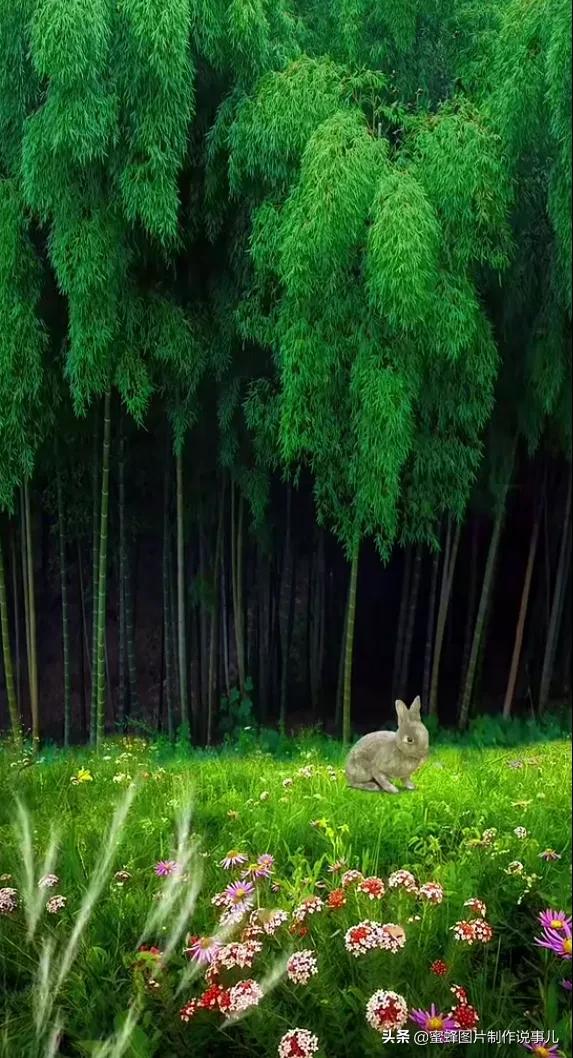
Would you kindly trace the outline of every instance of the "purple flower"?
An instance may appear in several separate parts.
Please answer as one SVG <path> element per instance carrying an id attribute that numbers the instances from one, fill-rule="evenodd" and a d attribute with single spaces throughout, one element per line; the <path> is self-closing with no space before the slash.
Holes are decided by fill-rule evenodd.
<path id="1" fill-rule="evenodd" d="M 179 866 L 175 861 L 169 860 L 162 860 L 157 863 L 154 869 L 155 873 L 158 877 L 167 877 L 176 873 L 180 870 Z"/>
<path id="2" fill-rule="evenodd" d="M 224 890 L 227 906 L 232 908 L 245 910 L 252 906 L 254 902 L 255 887 L 250 881 L 244 880 L 232 883 Z"/>
<path id="3" fill-rule="evenodd" d="M 438 1012 L 434 1003 L 432 1003 L 429 1011 L 415 1010 L 410 1013 L 410 1019 L 427 1032 L 438 1033 L 442 1033 L 446 1031 L 455 1031 L 458 1027 L 456 1022 L 449 1014 L 445 1014 Z"/>
<path id="4" fill-rule="evenodd" d="M 187 942 L 188 946 L 184 949 L 184 954 L 189 955 L 192 959 L 200 964 L 210 964 L 214 962 L 222 946 L 215 938 L 208 936 L 203 937 L 188 937 Z"/>
<path id="5" fill-rule="evenodd" d="M 552 862 L 557 861 L 561 859 L 561 855 L 551 848 L 547 848 L 539 854 L 539 858 L 541 858 L 547 862 Z"/>
<path id="6" fill-rule="evenodd" d="M 266 853 L 261 855 L 257 859 L 257 861 L 261 868 L 262 868 L 270 874 L 274 866 L 274 858 L 270 853 Z"/>
<path id="7" fill-rule="evenodd" d="M 558 1044 L 551 1044 L 547 1041 L 542 1043 L 524 1043 L 523 1046 L 539 1058 L 557 1058 L 563 1053 L 559 1051 Z"/>
<path id="8" fill-rule="evenodd" d="M 547 930 L 562 931 L 571 936 L 572 918 L 563 911 L 556 911 L 548 909 L 539 914 L 538 919 L 543 928 Z"/>
<path id="9" fill-rule="evenodd" d="M 545 929 L 542 938 L 534 938 L 537 945 L 545 948 L 562 958 L 568 960 L 572 960 L 573 943 L 571 933 L 571 928 L 568 926 L 559 931 L 554 929 Z"/>
<path id="10" fill-rule="evenodd" d="M 567 979 L 562 979 L 561 982 L 562 987 L 567 991 L 572 991 L 573 985 L 571 980 Z"/>

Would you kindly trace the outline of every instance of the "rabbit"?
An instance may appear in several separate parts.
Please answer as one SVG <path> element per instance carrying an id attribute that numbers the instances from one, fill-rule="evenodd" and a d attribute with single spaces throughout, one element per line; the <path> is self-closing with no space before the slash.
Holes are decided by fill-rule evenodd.
<path id="1" fill-rule="evenodd" d="M 421 702 L 418 695 L 409 709 L 400 699 L 395 702 L 398 719 L 398 730 L 394 732 L 386 731 L 375 731 L 364 736 L 350 749 L 345 766 L 345 774 L 349 786 L 356 789 L 397 794 L 399 790 L 390 779 L 402 779 L 407 790 L 416 789 L 410 777 L 428 757 L 429 733 L 420 718 Z"/>

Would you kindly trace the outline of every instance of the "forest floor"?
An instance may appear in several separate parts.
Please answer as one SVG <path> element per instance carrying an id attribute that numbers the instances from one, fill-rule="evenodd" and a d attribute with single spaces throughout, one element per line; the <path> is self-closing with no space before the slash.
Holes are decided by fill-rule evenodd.
<path id="1" fill-rule="evenodd" d="M 1 1058 L 182 1058 L 187 1055 L 365 1057 L 381 1054 L 384 1026 L 400 1025 L 401 1054 L 416 1055 L 432 1045 L 431 1005 L 443 1013 L 457 1009 L 445 1028 L 476 1030 L 469 1055 L 515 1055 L 553 1033 L 566 1055 L 571 1053 L 570 997 L 562 981 L 571 977 L 571 920 L 546 935 L 537 917 L 546 910 L 571 913 L 571 743 L 566 740 L 507 750 L 438 745 L 419 774 L 417 790 L 394 796 L 349 791 L 344 782 L 342 748 L 335 743 L 299 743 L 289 760 L 260 752 L 178 753 L 132 738 L 106 742 L 98 754 L 89 751 L 51 752 L 32 766 L 3 750 L 0 754 L 0 989 L 3 1001 L 0 1041 Z M 454 1035 L 446 1046 L 447 1054 L 468 1054 L 468 1045 Z M 534 943 L 546 936 L 553 952 Z"/>

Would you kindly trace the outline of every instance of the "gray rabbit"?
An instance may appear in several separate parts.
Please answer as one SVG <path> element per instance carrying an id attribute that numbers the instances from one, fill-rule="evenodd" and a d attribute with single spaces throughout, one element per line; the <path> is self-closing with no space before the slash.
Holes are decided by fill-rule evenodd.
<path id="1" fill-rule="evenodd" d="M 390 779 L 402 779 L 407 790 L 416 789 L 410 777 L 428 757 L 429 733 L 420 718 L 421 701 L 418 695 L 409 709 L 401 700 L 396 701 L 396 710 L 398 718 L 398 730 L 394 732 L 386 731 L 375 731 L 364 736 L 353 746 L 348 755 L 345 766 L 346 780 L 351 787 L 363 790 L 398 794 L 399 790 Z"/>

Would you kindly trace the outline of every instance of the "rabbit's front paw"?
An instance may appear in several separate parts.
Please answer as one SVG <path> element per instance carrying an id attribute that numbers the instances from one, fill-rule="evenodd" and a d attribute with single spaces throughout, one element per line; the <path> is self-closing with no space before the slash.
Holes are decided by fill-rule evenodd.
<path id="1" fill-rule="evenodd" d="M 411 780 L 407 779 L 404 783 L 404 788 L 409 791 L 417 790 L 415 785 Z"/>

